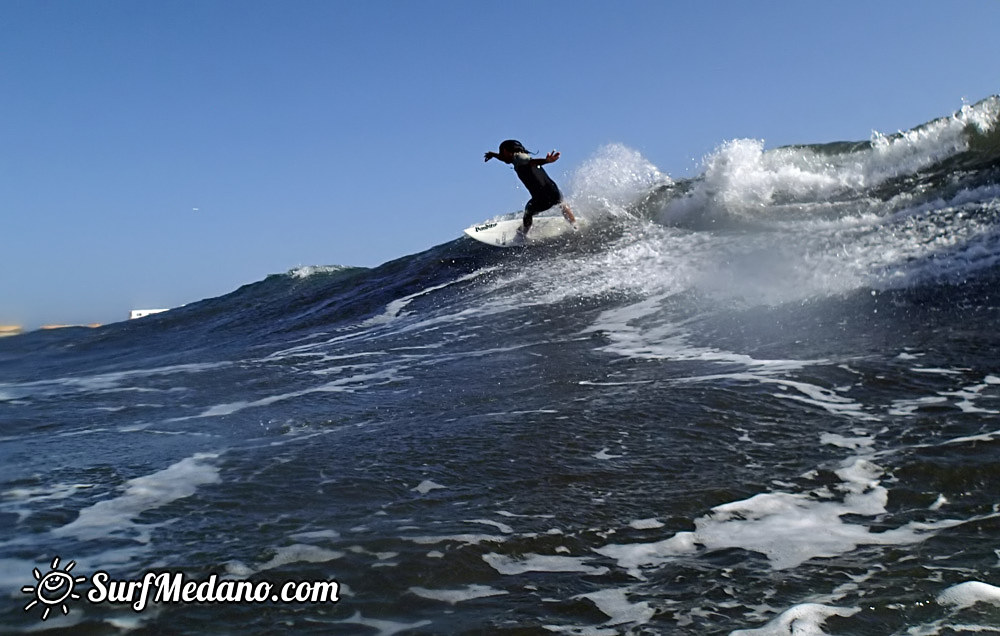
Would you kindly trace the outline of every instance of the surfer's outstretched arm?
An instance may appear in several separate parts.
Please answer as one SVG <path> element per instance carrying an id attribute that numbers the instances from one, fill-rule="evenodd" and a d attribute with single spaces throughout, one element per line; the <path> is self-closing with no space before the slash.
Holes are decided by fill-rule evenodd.
<path id="1" fill-rule="evenodd" d="M 554 162 L 558 160 L 561 154 L 557 151 L 553 151 L 548 153 L 546 157 L 542 158 L 534 158 L 530 159 L 529 163 L 533 165 L 537 165 L 539 166 Z"/>
<path id="2" fill-rule="evenodd" d="M 555 162 L 559 159 L 560 155 L 559 151 L 552 151 L 545 156 L 547 157 L 531 158 L 524 163 L 536 166 L 540 166 Z M 484 161 L 487 162 L 494 158 L 508 164 L 513 163 L 513 155 L 506 156 L 488 150 L 484 155 Z"/>

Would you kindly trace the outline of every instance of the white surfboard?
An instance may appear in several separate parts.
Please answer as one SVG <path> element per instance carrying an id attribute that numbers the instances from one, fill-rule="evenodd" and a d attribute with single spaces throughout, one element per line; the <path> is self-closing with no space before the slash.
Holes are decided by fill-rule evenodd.
<path id="1" fill-rule="evenodd" d="M 527 245 L 552 239 L 562 235 L 576 231 L 581 220 L 575 225 L 568 222 L 561 216 L 534 217 L 531 228 L 525 237 L 516 231 L 523 225 L 521 218 L 495 221 L 488 221 L 466 228 L 463 232 L 469 237 L 486 244 L 504 247 Z"/>

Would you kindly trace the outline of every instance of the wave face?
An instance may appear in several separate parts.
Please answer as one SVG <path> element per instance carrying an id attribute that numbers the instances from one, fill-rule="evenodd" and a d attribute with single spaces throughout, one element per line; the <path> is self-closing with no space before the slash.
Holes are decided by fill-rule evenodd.
<path id="1" fill-rule="evenodd" d="M 304 267 L 171 312 L 93 330 L 38 332 L 0 341 L 0 492 L 0 581 L 8 598 L 0 622 L 19 630 L 68 626 L 100 633 L 135 630 L 198 633 L 225 623 L 237 630 L 318 633 L 412 633 L 933 634 L 998 628 L 995 576 L 1000 430 L 1000 297 L 1000 98 L 991 98 L 909 131 L 856 142 L 765 149 L 756 139 L 721 144 L 694 179 L 672 180 L 631 148 L 603 147 L 577 171 L 566 189 L 588 228 L 565 240 L 521 250 L 499 250 L 463 238 L 372 268 Z M 268 581 L 335 579 L 342 585 L 338 604 L 157 605 L 139 614 L 126 605 L 74 603 L 42 624 L 18 591 L 56 556 L 78 562 L 74 575 L 106 570 L 118 581 L 168 569 L 202 581 L 211 574 Z"/>

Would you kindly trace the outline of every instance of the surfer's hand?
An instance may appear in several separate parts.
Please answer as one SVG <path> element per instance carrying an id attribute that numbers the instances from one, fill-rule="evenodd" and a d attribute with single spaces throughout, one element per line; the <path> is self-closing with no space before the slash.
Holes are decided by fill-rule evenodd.
<path id="1" fill-rule="evenodd" d="M 557 151 L 553 151 L 548 153 L 546 157 L 546 163 L 551 163 L 557 161 L 561 154 Z"/>
<path id="2" fill-rule="evenodd" d="M 495 153 L 491 151 L 487 151 L 484 156 L 484 162 L 488 162 L 491 159 L 497 156 Z"/>

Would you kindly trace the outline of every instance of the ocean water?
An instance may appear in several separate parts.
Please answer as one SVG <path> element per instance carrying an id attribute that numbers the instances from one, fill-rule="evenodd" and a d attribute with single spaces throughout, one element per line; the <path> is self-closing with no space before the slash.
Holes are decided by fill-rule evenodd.
<path id="1" fill-rule="evenodd" d="M 117 633 L 514 634 L 948 634 L 1000 632 L 1000 98 L 990 98 L 912 130 L 862 141 L 766 149 L 756 139 L 722 142 L 693 179 L 671 179 L 631 148 L 614 145 L 596 150 L 564 188 L 588 226 L 573 237 L 524 249 L 502 250 L 461 238 L 371 269 L 319 265 L 273 275 L 230 293 L 150 317 L 103 327 L 41 332 L 0 340 L 0 624 L 5 632 Z M 338 582 L 337 602 L 150 602 L 139 611 L 127 602 L 92 602 L 99 571 L 116 581 L 141 581 L 148 573 L 179 573 L 188 581 Z M 72 573 L 62 593 L 39 591 L 53 572 Z"/>

